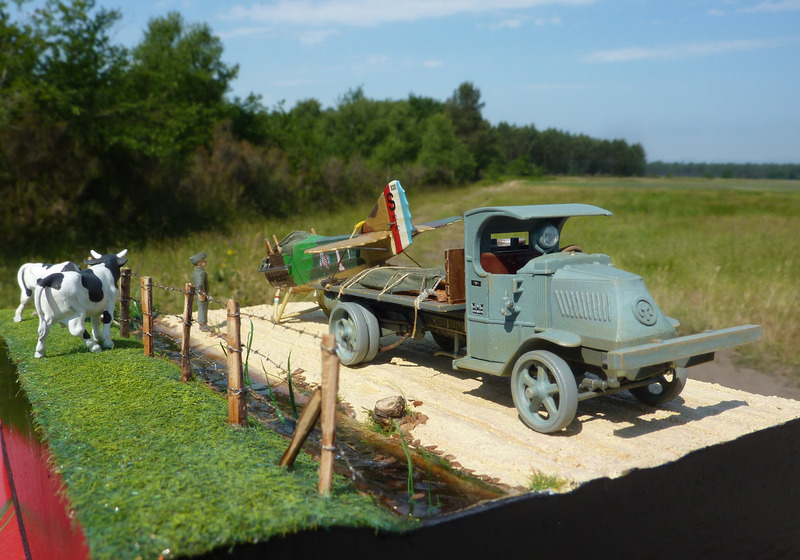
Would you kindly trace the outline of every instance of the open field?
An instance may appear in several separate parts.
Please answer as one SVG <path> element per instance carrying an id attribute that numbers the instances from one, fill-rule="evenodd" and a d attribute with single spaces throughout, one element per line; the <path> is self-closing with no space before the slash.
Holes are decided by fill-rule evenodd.
<path id="1" fill-rule="evenodd" d="M 800 181 L 644 178 L 632 179 L 567 177 L 538 181 L 515 181 L 491 185 L 474 185 L 459 189 L 415 191 L 413 184 L 405 186 L 415 223 L 458 214 L 477 206 L 574 202 L 595 204 L 613 211 L 614 217 L 574 219 L 566 225 L 562 243 L 578 243 L 587 252 L 608 253 L 617 267 L 642 275 L 655 299 L 667 314 L 681 321 L 681 334 L 748 323 L 762 324 L 765 333 L 761 342 L 743 348 L 740 358 L 756 369 L 800 376 L 800 354 L 796 343 L 800 330 L 796 318 L 800 313 L 800 258 Z M 279 238 L 294 229 L 314 229 L 322 235 L 347 232 L 371 210 L 372 200 L 332 209 L 330 213 L 237 224 L 227 232 L 201 232 L 177 239 L 129 247 L 130 265 L 136 273 L 152 276 L 156 284 L 179 287 L 192 280 L 189 256 L 202 250 L 208 253 L 211 293 L 220 299 L 237 298 L 244 307 L 271 302 L 271 289 L 257 269 L 265 253 L 264 237 L 275 235 Z M 463 245 L 461 226 L 420 236 L 408 253 L 424 266 L 441 266 L 443 249 Z M 18 303 L 14 277 L 18 263 L 1 264 L 0 308 L 12 308 Z M 179 293 L 162 292 L 155 301 L 158 308 L 175 312 L 182 307 Z M 63 259 L 81 259 L 90 248 L 83 247 Z M 93 247 L 97 250 L 118 250 L 122 247 Z M 402 255 L 395 262 L 410 263 Z"/>

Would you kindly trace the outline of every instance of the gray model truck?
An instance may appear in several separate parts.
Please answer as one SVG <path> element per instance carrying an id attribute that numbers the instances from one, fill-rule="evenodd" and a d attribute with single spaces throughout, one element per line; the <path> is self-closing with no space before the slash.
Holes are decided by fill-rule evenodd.
<path id="1" fill-rule="evenodd" d="M 665 316 L 653 300 L 640 276 L 615 268 L 606 254 L 584 254 L 578 246 L 560 247 L 561 230 L 568 218 L 580 216 L 609 216 L 611 212 L 585 203 L 478 208 L 464 215 L 464 248 L 446 251 L 446 270 L 383 266 L 369 269 L 347 280 L 335 283 L 315 282 L 321 304 L 330 314 L 329 323 L 342 364 L 351 365 L 372 360 L 380 349 L 381 336 L 393 334 L 420 340 L 427 331 L 452 359 L 452 368 L 510 377 L 512 396 L 522 422 L 538 432 L 549 433 L 563 429 L 575 418 L 578 401 L 625 390 L 647 404 L 657 405 L 675 398 L 684 388 L 687 367 L 713 360 L 715 351 L 755 341 L 762 335 L 760 326 L 747 325 L 680 337 L 675 334 L 679 322 Z"/>

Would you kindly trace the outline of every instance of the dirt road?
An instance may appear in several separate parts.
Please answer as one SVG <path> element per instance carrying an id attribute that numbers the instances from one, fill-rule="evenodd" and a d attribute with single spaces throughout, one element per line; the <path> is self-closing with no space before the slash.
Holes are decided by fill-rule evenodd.
<path id="1" fill-rule="evenodd" d="M 448 358 L 434 355 L 439 346 L 428 336 L 423 342 L 408 341 L 393 350 L 380 353 L 371 364 L 340 368 L 340 397 L 361 421 L 381 398 L 397 395 L 418 403 L 414 409 L 428 418 L 411 432 L 423 447 L 433 446 L 466 470 L 516 488 L 527 487 L 533 471 L 559 476 L 576 484 L 599 477 L 617 477 L 632 469 L 651 467 L 673 461 L 694 450 L 719 443 L 800 417 L 800 401 L 769 394 L 800 398 L 800 390 L 752 372 L 735 369 L 725 354 L 716 363 L 689 369 L 689 381 L 681 396 L 658 410 L 642 404 L 626 393 L 581 402 L 576 420 L 562 433 L 544 436 L 529 429 L 516 417 L 508 379 L 453 371 Z M 319 385 L 320 336 L 327 332 L 327 319 L 319 310 L 285 322 L 289 329 L 268 321 L 273 312 L 270 305 L 242 309 L 242 340 L 247 340 L 250 319 L 254 326 L 253 348 L 270 360 L 251 355 L 251 376 L 263 378 L 261 362 L 270 376 L 278 376 L 290 357 L 292 370 L 302 368 L 306 384 Z M 218 338 L 193 328 L 193 348 L 215 359 L 223 360 Z M 747 380 L 762 395 L 704 381 L 697 378 L 728 382 Z M 162 317 L 157 322 L 157 329 L 172 335 L 180 332 L 177 317 Z M 225 331 L 225 310 L 210 311 L 209 322 Z"/>

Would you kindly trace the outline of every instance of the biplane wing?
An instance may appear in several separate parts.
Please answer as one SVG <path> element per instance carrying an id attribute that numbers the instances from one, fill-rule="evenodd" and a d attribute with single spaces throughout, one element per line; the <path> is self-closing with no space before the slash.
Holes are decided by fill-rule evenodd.
<path id="1" fill-rule="evenodd" d="M 305 250 L 306 254 L 316 254 L 325 253 L 337 250 L 352 249 L 356 248 L 363 249 L 369 249 L 387 252 L 391 250 L 389 239 L 392 233 L 388 231 L 377 231 L 358 235 L 353 237 L 316 246 Z"/>
<path id="2" fill-rule="evenodd" d="M 414 225 L 412 231 L 412 237 L 424 232 L 429 231 L 450 225 L 451 225 L 462 220 L 462 216 L 456 216 L 423 223 Z"/>

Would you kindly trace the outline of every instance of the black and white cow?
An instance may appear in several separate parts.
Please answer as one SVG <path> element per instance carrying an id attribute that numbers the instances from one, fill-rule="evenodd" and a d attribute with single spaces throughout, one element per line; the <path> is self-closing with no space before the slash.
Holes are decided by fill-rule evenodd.
<path id="1" fill-rule="evenodd" d="M 22 315 L 24 308 L 33 294 L 37 284 L 37 281 L 53 273 L 65 271 L 81 271 L 80 266 L 73 262 L 68 261 L 57 264 L 33 263 L 23 264 L 19 269 L 17 275 L 18 284 L 21 290 L 20 299 L 20 304 L 15 313 L 14 318 L 14 322 L 21 322 L 23 318 Z"/>
<path id="2" fill-rule="evenodd" d="M 91 250 L 93 259 L 84 260 L 91 268 L 77 272 L 65 271 L 51 274 L 39 280 L 33 297 L 39 317 L 38 338 L 35 354 L 37 358 L 45 356 L 45 340 L 53 324 L 60 323 L 68 327 L 70 333 L 83 339 L 87 348 L 92 352 L 101 351 L 101 342 L 103 348 L 110 349 L 114 346 L 110 336 L 110 325 L 119 295 L 118 283 L 120 276 L 120 269 L 127 261 L 125 257 L 127 249 L 117 254 L 101 255 Z M 84 324 L 86 317 L 91 317 L 93 337 L 86 330 Z"/>

